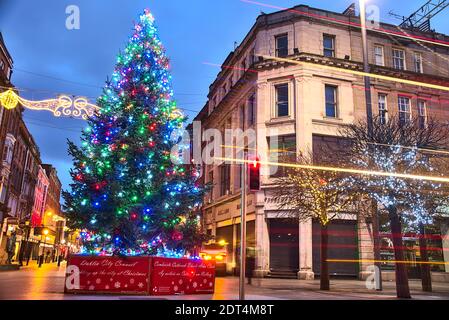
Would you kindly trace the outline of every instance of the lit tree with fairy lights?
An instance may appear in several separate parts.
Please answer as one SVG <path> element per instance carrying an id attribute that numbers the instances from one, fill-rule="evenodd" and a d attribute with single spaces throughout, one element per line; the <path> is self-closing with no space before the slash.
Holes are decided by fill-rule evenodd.
<path id="1" fill-rule="evenodd" d="M 427 246 L 428 238 L 427 229 L 431 229 L 437 226 L 441 220 L 447 217 L 449 206 L 449 183 L 435 183 L 430 185 L 433 189 L 422 190 L 419 197 L 415 203 L 407 203 L 402 213 L 404 225 L 404 230 L 418 236 L 419 242 L 420 260 L 421 262 L 420 269 L 422 288 L 423 291 L 432 292 L 431 266 L 429 262 L 429 254 Z M 444 153 L 437 157 L 432 158 L 432 172 L 438 172 L 438 175 L 445 175 L 448 171 L 448 155 Z"/>
<path id="2" fill-rule="evenodd" d="M 320 290 L 330 290 L 330 281 L 328 255 L 329 241 L 329 225 L 336 219 L 340 219 L 346 215 L 352 215 L 357 213 L 355 203 L 361 194 L 346 187 L 346 174 L 329 170 L 318 170 L 310 167 L 317 165 L 345 165 L 335 157 L 338 153 L 333 150 L 335 146 L 325 145 L 320 148 L 315 145 L 313 151 L 298 154 L 294 157 L 286 157 L 286 162 L 290 163 L 294 160 L 294 165 L 287 167 L 281 176 L 273 180 L 277 187 L 271 192 L 279 210 L 286 212 L 288 217 L 302 221 L 314 220 L 319 222 L 320 226 Z"/>
<path id="3" fill-rule="evenodd" d="M 425 126 L 421 125 L 417 118 L 407 121 L 393 117 L 386 124 L 378 118 L 374 118 L 372 133 L 368 131 L 366 123 L 362 121 L 343 128 L 341 134 L 351 142 L 346 154 L 348 161 L 358 168 L 370 171 L 381 172 L 386 174 L 353 175 L 346 178 L 346 184 L 365 193 L 378 203 L 388 214 L 394 251 L 397 296 L 403 298 L 410 298 L 410 293 L 408 282 L 407 267 L 404 262 L 403 233 L 403 225 L 424 225 L 431 222 L 436 210 L 429 209 L 438 207 L 447 186 L 442 182 L 421 177 L 441 177 L 444 173 L 441 166 L 442 154 L 440 149 L 447 148 L 448 127 L 430 118 Z"/>
<path id="4" fill-rule="evenodd" d="M 199 174 L 193 167 L 178 164 L 180 153 L 174 152 L 178 135 L 186 120 L 177 110 L 173 97 L 169 67 L 169 61 L 159 38 L 152 14 L 147 9 L 134 28 L 134 32 L 123 54 L 119 54 L 111 81 L 107 82 L 102 95 L 98 100 L 99 112 L 88 120 L 88 128 L 82 132 L 82 146 L 78 147 L 69 140 L 69 152 L 73 159 L 71 192 L 64 192 L 67 214 L 71 227 L 83 230 L 82 235 L 84 252 L 94 254 L 154 255 L 181 256 L 194 253 L 205 237 L 199 230 L 198 208 L 205 191 L 197 182 Z"/>

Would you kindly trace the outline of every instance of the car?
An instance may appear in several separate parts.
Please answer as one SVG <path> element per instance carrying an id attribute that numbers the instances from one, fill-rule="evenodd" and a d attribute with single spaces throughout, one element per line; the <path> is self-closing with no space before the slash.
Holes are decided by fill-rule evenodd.
<path id="1" fill-rule="evenodd" d="M 199 255 L 201 259 L 208 260 L 215 260 L 216 264 L 216 276 L 222 276 L 226 275 L 227 254 L 226 243 L 221 241 L 221 242 L 208 244 L 204 245 Z"/>

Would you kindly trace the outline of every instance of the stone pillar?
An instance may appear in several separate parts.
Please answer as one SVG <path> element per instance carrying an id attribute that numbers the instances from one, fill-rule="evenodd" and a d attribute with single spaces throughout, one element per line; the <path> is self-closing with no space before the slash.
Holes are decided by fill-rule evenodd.
<path id="1" fill-rule="evenodd" d="M 374 262 L 364 262 L 367 260 L 374 260 L 374 237 L 373 233 L 372 224 L 367 222 L 365 217 L 361 216 L 363 217 L 359 217 L 357 222 L 358 226 L 357 230 L 358 234 L 358 239 L 359 261 L 359 279 L 364 280 L 370 275 L 372 275 L 372 270 L 370 266 L 374 266 Z"/>
<path id="2" fill-rule="evenodd" d="M 269 235 L 267 221 L 264 210 L 262 205 L 262 207 L 256 207 L 255 227 L 256 247 L 256 264 L 254 273 L 254 277 L 264 277 L 269 271 L 269 262 L 270 248 Z"/>
<path id="3" fill-rule="evenodd" d="M 299 264 L 298 279 L 305 280 L 314 280 L 314 275 L 312 263 L 313 259 L 312 232 L 312 220 L 310 219 L 307 221 L 301 221 L 299 224 Z"/>
<path id="4" fill-rule="evenodd" d="M 442 224 L 441 227 L 442 244 L 443 254 L 443 259 L 445 263 L 446 261 L 445 268 L 445 272 L 449 274 L 449 264 L 449 221 L 446 221 L 446 223 Z"/>

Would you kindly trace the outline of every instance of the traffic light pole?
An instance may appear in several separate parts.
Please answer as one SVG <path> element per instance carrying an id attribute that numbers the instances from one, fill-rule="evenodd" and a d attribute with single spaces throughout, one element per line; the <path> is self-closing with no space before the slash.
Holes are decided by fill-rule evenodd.
<path id="1" fill-rule="evenodd" d="M 246 245 L 246 204 L 247 182 L 247 168 L 248 164 L 246 163 L 247 157 L 247 153 L 248 152 L 244 151 L 244 162 L 242 163 L 241 174 L 241 215 L 240 224 L 241 228 L 240 243 L 240 268 L 239 291 L 239 300 L 245 300 L 245 277 Z"/>

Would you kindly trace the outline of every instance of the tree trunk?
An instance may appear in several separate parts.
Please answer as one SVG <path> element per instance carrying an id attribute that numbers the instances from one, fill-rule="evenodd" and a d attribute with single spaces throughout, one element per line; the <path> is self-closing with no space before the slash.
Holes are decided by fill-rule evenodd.
<path id="1" fill-rule="evenodd" d="M 402 237 L 402 228 L 400 219 L 395 206 L 388 207 L 388 209 L 391 228 L 392 238 L 394 250 L 395 264 L 396 291 L 398 298 L 411 298 L 408 281 L 407 265 L 403 262 L 405 261 Z"/>
<path id="2" fill-rule="evenodd" d="M 327 224 L 325 225 L 321 225 L 321 237 L 320 252 L 321 256 L 320 285 L 320 290 L 330 290 L 329 278 L 328 257 L 328 231 Z"/>
<path id="3" fill-rule="evenodd" d="M 432 286 L 430 266 L 427 262 L 429 261 L 428 256 L 427 245 L 427 241 L 425 237 L 425 231 L 424 226 L 421 222 L 420 225 L 420 231 L 419 244 L 421 260 L 421 274 L 422 286 L 422 290 L 426 292 L 432 292 Z"/>

